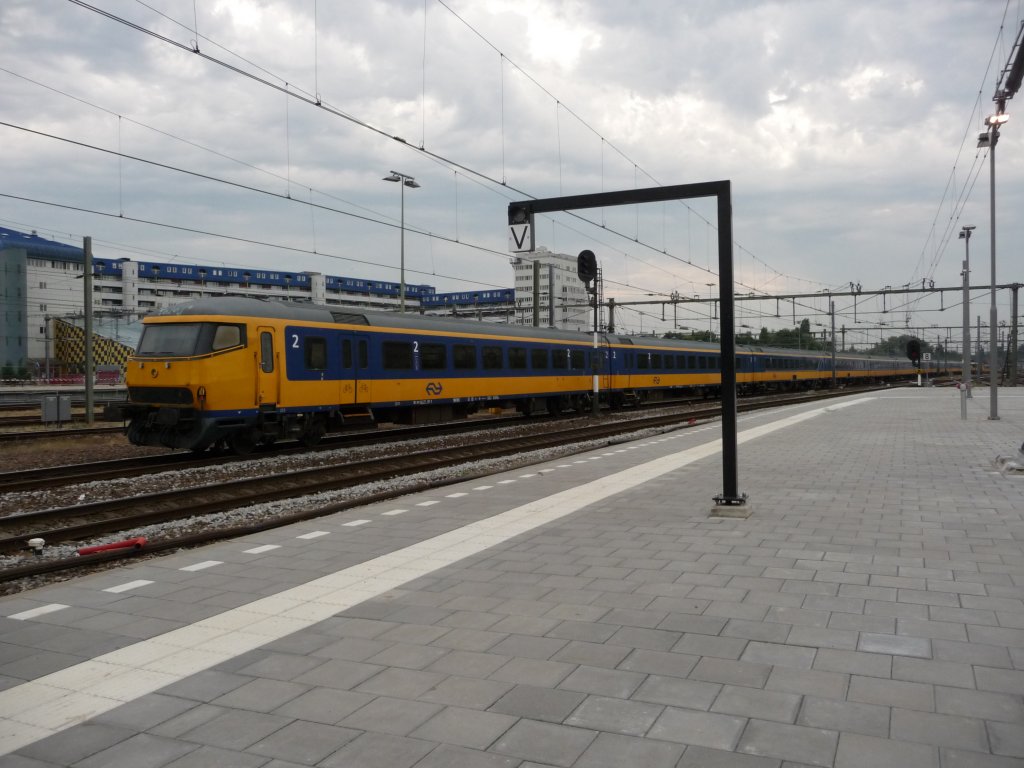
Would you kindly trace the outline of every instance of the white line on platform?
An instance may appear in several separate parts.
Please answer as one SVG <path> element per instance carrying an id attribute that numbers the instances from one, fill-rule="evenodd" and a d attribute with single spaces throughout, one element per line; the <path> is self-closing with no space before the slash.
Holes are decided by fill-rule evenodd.
<path id="1" fill-rule="evenodd" d="M 49 604 L 17 613 L 7 617 L 15 620 L 27 620 L 68 608 L 69 606 L 62 604 Z"/>
<path id="2" fill-rule="evenodd" d="M 83 722 L 178 681 L 332 617 L 356 605 L 534 529 L 721 451 L 719 440 L 670 454 L 522 505 L 518 507 L 256 601 L 0 692 L 0 756 Z M 738 442 L 746 442 L 826 413 L 823 407 L 749 429 L 738 435 Z M 873 399 L 863 398 L 838 405 L 843 408 Z"/>
<path id="3" fill-rule="evenodd" d="M 212 567 L 223 564 L 223 561 L 212 560 L 204 561 L 180 568 L 181 571 L 193 572 L 206 569 Z"/>
<path id="4" fill-rule="evenodd" d="M 103 591 L 111 593 L 119 593 L 142 587 L 154 583 L 152 580 L 136 580 L 104 589 Z"/>

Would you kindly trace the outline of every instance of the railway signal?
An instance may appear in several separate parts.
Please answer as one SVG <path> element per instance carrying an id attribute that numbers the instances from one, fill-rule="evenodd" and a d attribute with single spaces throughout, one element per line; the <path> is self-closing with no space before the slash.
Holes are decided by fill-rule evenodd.
<path id="1" fill-rule="evenodd" d="M 916 338 L 912 338 L 907 342 L 906 351 L 907 356 L 914 365 L 918 366 L 921 359 L 921 342 Z"/>
<path id="2" fill-rule="evenodd" d="M 586 249 L 578 253 L 577 266 L 579 279 L 586 284 L 586 289 L 592 296 L 592 302 L 594 311 L 593 330 L 592 377 L 592 415 L 597 417 L 600 411 L 599 398 L 599 379 L 598 318 L 598 289 L 597 282 L 598 270 L 596 256 L 593 251 Z"/>

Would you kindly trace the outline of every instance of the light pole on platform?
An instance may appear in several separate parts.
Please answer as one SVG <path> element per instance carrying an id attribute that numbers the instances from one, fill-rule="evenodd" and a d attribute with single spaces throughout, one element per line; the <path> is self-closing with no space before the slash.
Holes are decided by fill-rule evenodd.
<path id="1" fill-rule="evenodd" d="M 391 170 L 389 176 L 383 177 L 383 180 L 390 182 L 396 182 L 400 183 L 401 192 L 400 247 L 400 311 L 405 313 L 405 296 L 406 292 L 405 275 L 404 240 L 404 189 L 408 187 L 413 189 L 422 187 L 413 177 Z"/>

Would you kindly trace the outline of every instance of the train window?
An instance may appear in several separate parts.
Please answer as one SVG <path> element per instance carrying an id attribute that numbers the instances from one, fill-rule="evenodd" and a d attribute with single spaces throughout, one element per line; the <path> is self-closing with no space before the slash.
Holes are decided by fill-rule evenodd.
<path id="1" fill-rule="evenodd" d="M 501 347 L 493 346 L 486 346 L 482 348 L 482 356 L 483 368 L 487 370 L 495 370 L 503 368 L 503 353 Z"/>
<path id="2" fill-rule="evenodd" d="M 453 360 L 455 369 L 460 370 L 475 370 L 477 367 L 477 361 L 476 348 L 471 345 L 466 345 L 456 344 L 453 348 Z"/>
<path id="3" fill-rule="evenodd" d="M 696 370 L 697 366 L 697 360 L 696 356 L 687 356 L 687 366 L 689 370 Z"/>
<path id="4" fill-rule="evenodd" d="M 720 370 L 721 367 L 720 362 L 720 357 L 714 357 L 710 359 L 714 370 Z"/>
<path id="5" fill-rule="evenodd" d="M 549 357 L 547 349 L 531 349 L 531 367 L 536 370 L 542 370 L 548 368 Z"/>
<path id="6" fill-rule="evenodd" d="M 304 339 L 304 361 L 305 367 L 309 370 L 316 370 L 321 371 L 327 369 L 327 345 L 326 340 L 322 337 L 315 337 L 309 336 Z"/>
<path id="7" fill-rule="evenodd" d="M 144 327 L 137 351 L 138 356 L 185 356 L 195 354 L 201 327 L 201 323 L 162 323 L 148 325 Z"/>
<path id="8" fill-rule="evenodd" d="M 651 356 L 651 367 L 656 370 L 663 368 L 662 359 L 662 355 L 659 353 L 653 353 Z"/>
<path id="9" fill-rule="evenodd" d="M 638 356 L 638 363 L 637 367 L 641 370 L 645 370 L 649 368 L 650 364 L 650 357 L 648 353 L 640 353 Z"/>
<path id="10" fill-rule="evenodd" d="M 347 369 L 352 367 L 353 361 L 352 343 L 350 339 L 344 339 L 342 343 L 342 366 Z"/>
<path id="11" fill-rule="evenodd" d="M 382 365 L 385 370 L 411 370 L 413 367 L 413 353 L 412 344 L 407 342 L 386 341 L 382 343 Z"/>
<path id="12" fill-rule="evenodd" d="M 263 373 L 272 373 L 274 370 L 273 345 L 273 335 L 269 332 L 262 332 L 260 336 L 261 358 L 260 366 Z"/>
<path id="13" fill-rule="evenodd" d="M 426 370 L 442 370 L 447 367 L 446 348 L 444 344 L 428 343 L 424 343 L 420 345 L 420 359 L 421 369 Z"/>
<path id="14" fill-rule="evenodd" d="M 362 370 L 368 367 L 368 344 L 366 340 L 360 340 L 358 343 L 359 366 Z"/>
<path id="15" fill-rule="evenodd" d="M 522 370 L 527 369 L 527 352 L 525 348 L 510 347 L 508 351 L 509 366 L 511 369 Z"/>
<path id="16" fill-rule="evenodd" d="M 584 352 L 581 350 L 571 350 L 570 355 L 570 368 L 577 370 L 581 370 L 585 368 L 585 361 Z"/>
<path id="17" fill-rule="evenodd" d="M 241 327 L 234 325 L 218 325 L 214 333 L 211 347 L 213 351 L 217 351 L 228 348 L 241 345 Z"/>
<path id="18" fill-rule="evenodd" d="M 563 350 L 553 350 L 551 356 L 552 368 L 557 369 L 566 369 L 568 366 L 568 352 L 563 353 Z"/>
<path id="19" fill-rule="evenodd" d="M 682 370 L 686 369 L 687 365 L 686 356 L 684 355 L 678 355 L 676 358 L 676 368 Z"/>
<path id="20" fill-rule="evenodd" d="M 707 356 L 699 356 L 698 361 L 698 365 L 699 369 L 704 370 L 708 368 Z"/>
<path id="21" fill-rule="evenodd" d="M 675 360 L 673 355 L 667 354 L 664 357 L 664 366 L 666 370 L 671 370 L 675 368 L 674 364 Z"/>

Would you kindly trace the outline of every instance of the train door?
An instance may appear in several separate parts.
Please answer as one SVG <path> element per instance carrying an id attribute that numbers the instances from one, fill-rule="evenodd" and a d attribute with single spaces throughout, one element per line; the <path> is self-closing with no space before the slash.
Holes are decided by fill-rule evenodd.
<path id="1" fill-rule="evenodd" d="M 365 379 L 365 372 L 368 366 L 368 351 L 366 338 L 355 334 L 342 334 L 340 338 L 341 352 L 341 384 L 340 403 L 344 405 L 362 402 L 368 402 L 368 383 Z"/>
<path id="2" fill-rule="evenodd" d="M 274 329 L 270 327 L 258 327 L 259 345 L 257 383 L 257 405 L 277 405 L 279 396 L 279 378 Z"/>
<path id="3" fill-rule="evenodd" d="M 613 386 L 613 377 L 615 364 L 619 361 L 613 359 L 617 351 L 611 348 L 606 337 L 602 337 L 600 341 L 600 345 L 597 351 L 598 358 L 599 386 L 601 392 L 608 392 Z"/>
<path id="4" fill-rule="evenodd" d="M 368 336 L 354 334 L 345 338 L 351 338 L 353 357 L 353 376 L 352 380 L 354 395 L 353 402 L 363 404 L 372 403 L 371 380 L 369 369 L 369 345 Z"/>

